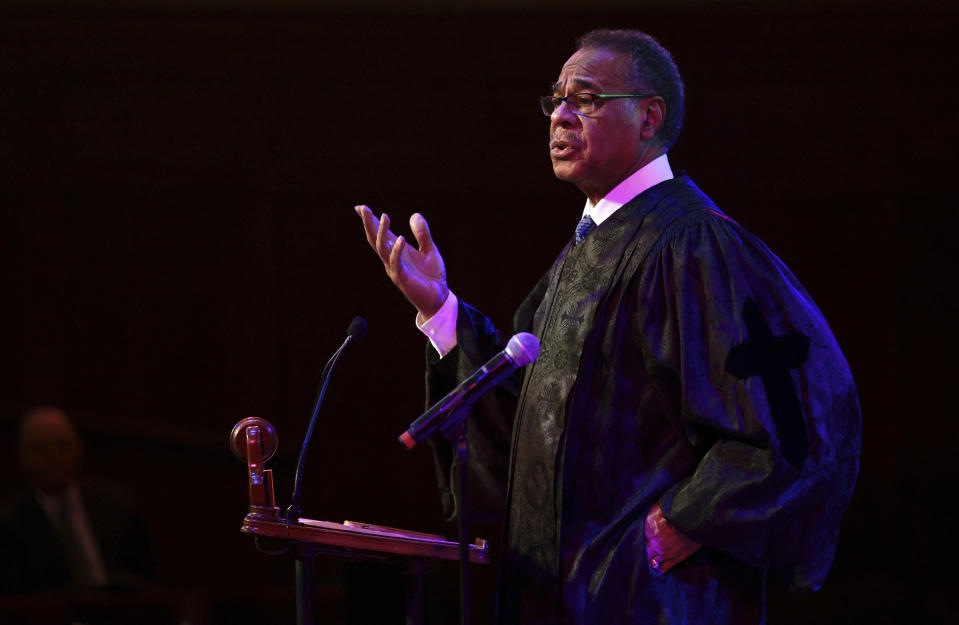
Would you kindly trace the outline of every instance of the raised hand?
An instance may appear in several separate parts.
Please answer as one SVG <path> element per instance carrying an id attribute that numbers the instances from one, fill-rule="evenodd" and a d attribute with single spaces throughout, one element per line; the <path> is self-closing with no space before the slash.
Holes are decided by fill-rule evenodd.
<path id="1" fill-rule="evenodd" d="M 355 206 L 355 211 L 362 219 L 367 241 L 380 258 L 389 277 L 425 319 L 432 317 L 439 309 L 449 295 L 444 262 L 431 237 L 428 225 L 424 217 L 418 213 L 411 215 L 410 224 L 418 249 L 408 245 L 404 237 L 395 235 L 390 229 L 390 218 L 385 213 L 378 220 L 366 205 Z"/>

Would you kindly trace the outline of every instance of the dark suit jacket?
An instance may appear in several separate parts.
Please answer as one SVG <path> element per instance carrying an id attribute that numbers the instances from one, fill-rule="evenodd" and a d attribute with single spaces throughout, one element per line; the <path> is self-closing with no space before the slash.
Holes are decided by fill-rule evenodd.
<path id="1" fill-rule="evenodd" d="M 39 592 L 72 587 L 73 580 L 65 549 L 32 491 L 23 489 L 0 509 L 0 594 Z M 110 585 L 125 585 L 134 580 L 148 580 L 154 578 L 154 559 L 146 525 L 137 513 L 132 497 L 122 489 L 105 484 L 81 484 L 80 489 L 91 527 L 101 552 Z"/>

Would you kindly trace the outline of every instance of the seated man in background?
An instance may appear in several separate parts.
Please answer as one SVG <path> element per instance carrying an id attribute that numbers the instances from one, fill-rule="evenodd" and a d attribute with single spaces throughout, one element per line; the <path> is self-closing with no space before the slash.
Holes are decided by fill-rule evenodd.
<path id="1" fill-rule="evenodd" d="M 67 415 L 54 406 L 40 406 L 27 411 L 21 420 L 17 442 L 17 460 L 24 482 L 19 493 L 0 509 L 0 594 L 28 593 L 75 588 L 102 588 L 122 586 L 139 586 L 153 577 L 154 568 L 151 545 L 144 523 L 136 513 L 130 496 L 122 489 L 78 482 L 78 474 L 83 454 L 82 440 Z"/>

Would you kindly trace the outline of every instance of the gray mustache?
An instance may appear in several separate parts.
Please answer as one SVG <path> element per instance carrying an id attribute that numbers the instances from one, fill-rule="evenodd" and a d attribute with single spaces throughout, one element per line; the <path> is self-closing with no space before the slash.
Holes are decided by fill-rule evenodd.
<path id="1" fill-rule="evenodd" d="M 567 133 L 555 133 L 551 136 L 549 146 L 551 148 L 559 146 L 568 146 L 576 148 L 580 147 L 580 140 L 578 136 Z"/>

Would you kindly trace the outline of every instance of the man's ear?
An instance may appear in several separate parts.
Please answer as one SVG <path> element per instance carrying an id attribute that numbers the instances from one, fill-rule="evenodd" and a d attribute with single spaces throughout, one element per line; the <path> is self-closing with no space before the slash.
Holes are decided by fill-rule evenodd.
<path id="1" fill-rule="evenodd" d="M 649 99 L 644 109 L 640 109 L 644 112 L 644 118 L 641 125 L 640 134 L 643 141 L 652 141 L 659 132 L 664 121 L 666 111 L 664 99 L 658 95 Z"/>

